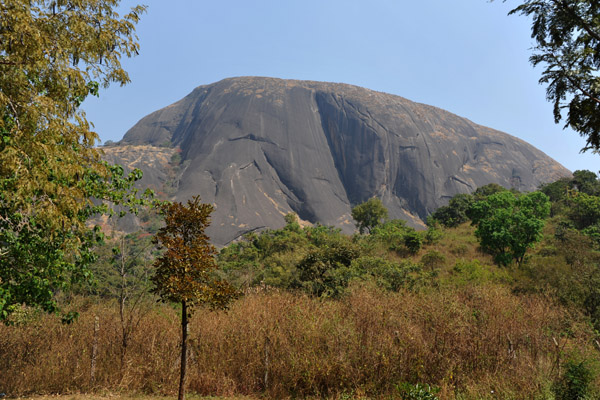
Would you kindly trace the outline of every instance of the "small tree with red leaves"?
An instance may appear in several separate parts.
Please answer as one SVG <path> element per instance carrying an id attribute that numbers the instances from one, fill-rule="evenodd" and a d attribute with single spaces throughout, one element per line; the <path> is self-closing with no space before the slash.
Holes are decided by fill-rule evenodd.
<path id="1" fill-rule="evenodd" d="M 205 233 L 205 229 L 210 225 L 210 215 L 214 208 L 213 205 L 201 203 L 199 196 L 195 196 L 185 205 L 178 203 L 166 204 L 162 206 L 161 210 L 165 217 L 165 226 L 157 232 L 155 239 L 165 251 L 162 256 L 155 261 L 154 266 L 156 270 L 152 280 L 155 286 L 153 292 L 159 295 L 163 301 L 177 302 L 181 303 L 182 311 L 182 338 L 180 379 L 178 400 L 183 400 L 184 396 L 187 359 L 187 347 L 188 323 L 195 306 L 204 306 L 214 309 L 224 309 L 232 299 L 236 297 L 237 291 L 227 282 L 220 279 L 215 273 L 218 267 L 215 259 L 216 249 L 209 241 L 209 237 Z"/>

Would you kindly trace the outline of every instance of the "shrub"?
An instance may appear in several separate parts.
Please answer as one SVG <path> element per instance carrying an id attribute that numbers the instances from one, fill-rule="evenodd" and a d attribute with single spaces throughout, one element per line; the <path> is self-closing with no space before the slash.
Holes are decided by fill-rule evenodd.
<path id="1" fill-rule="evenodd" d="M 446 262 L 446 258 L 443 254 L 436 250 L 431 250 L 426 253 L 421 259 L 421 263 L 422 263 L 424 267 L 428 268 L 432 271 L 442 266 Z"/>
<path id="2" fill-rule="evenodd" d="M 412 289 L 418 286 L 422 280 L 422 269 L 419 265 L 406 260 L 403 261 L 399 264 L 380 257 L 364 256 L 351 261 L 350 274 L 354 279 L 363 280 L 371 280 L 379 287 L 393 291 L 398 291 L 404 288 L 408 289 Z"/>
<path id="3" fill-rule="evenodd" d="M 435 395 L 440 392 L 440 388 L 426 384 L 420 384 L 418 383 L 414 385 L 408 383 L 404 383 L 397 385 L 397 389 L 403 400 L 438 400 L 440 399 Z"/>
<path id="4" fill-rule="evenodd" d="M 580 362 L 569 360 L 563 366 L 563 373 L 553 387 L 553 391 L 556 397 L 556 400 L 575 400 L 586 399 L 589 391 L 589 387 L 592 380 L 592 373 L 584 361 Z"/>
<path id="5" fill-rule="evenodd" d="M 455 227 L 469 220 L 467 213 L 473 202 L 473 196 L 469 194 L 457 194 L 449 201 L 448 205 L 438 208 L 431 216 L 432 219 L 447 227 Z"/>
<path id="6" fill-rule="evenodd" d="M 404 237 L 404 244 L 410 253 L 414 254 L 418 253 L 422 245 L 423 239 L 420 233 L 413 230 L 407 232 Z"/>
<path id="7" fill-rule="evenodd" d="M 443 234 L 438 225 L 434 223 L 430 224 L 428 224 L 428 228 L 426 232 L 425 233 L 424 240 L 425 244 L 430 245 L 438 243 L 441 238 L 442 238 Z"/>

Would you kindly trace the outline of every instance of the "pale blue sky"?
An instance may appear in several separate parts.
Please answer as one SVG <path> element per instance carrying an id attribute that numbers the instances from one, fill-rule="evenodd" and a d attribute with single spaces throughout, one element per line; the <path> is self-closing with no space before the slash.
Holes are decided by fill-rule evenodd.
<path id="1" fill-rule="evenodd" d="M 528 60 L 533 42 L 530 36 L 530 21 L 522 16 L 507 16 L 508 11 L 520 2 L 515 0 L 489 2 L 485 0 L 218 0 L 147 0 L 141 2 L 150 6 L 137 28 L 141 48 L 139 56 L 123 62 L 133 82 L 124 87 L 115 86 L 100 92 L 100 98 L 86 100 L 84 107 L 102 141 L 117 141 L 142 117 L 182 98 L 197 86 L 236 76 L 262 76 L 348 83 L 402 96 L 411 100 L 443 108 L 480 124 L 512 134 L 536 146 L 571 170 L 588 169 L 598 173 L 600 169 L 600 155 L 578 153 L 585 143 L 577 134 L 553 123 L 552 106 L 545 99 L 545 87 L 537 84 L 542 68 L 533 69 Z M 139 2 L 122 1 L 126 8 Z"/>

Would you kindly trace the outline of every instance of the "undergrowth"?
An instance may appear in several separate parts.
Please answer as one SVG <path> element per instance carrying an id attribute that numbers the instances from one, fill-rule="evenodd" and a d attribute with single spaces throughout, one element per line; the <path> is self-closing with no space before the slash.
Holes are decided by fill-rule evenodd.
<path id="1" fill-rule="evenodd" d="M 363 393 L 367 396 L 397 396 L 402 385 L 430 385 L 439 389 L 439 398 L 485 398 L 492 391 L 502 398 L 534 398 L 560 380 L 559 364 L 570 354 L 594 358 L 593 333 L 587 325 L 541 295 L 513 295 L 506 287 L 495 285 L 391 293 L 368 284 L 355 284 L 339 300 L 323 299 L 276 290 L 256 291 L 237 301 L 228 312 L 198 312 L 190 330 L 192 341 L 188 377 L 188 391 L 203 395 L 266 395 L 272 398 L 315 396 L 336 398 L 344 393 Z M 72 323 L 65 326 L 56 315 L 34 314 L 20 324 L 0 327 L 0 389 L 11 396 L 30 394 L 111 391 L 139 392 L 149 394 L 173 394 L 176 389 L 178 369 L 178 311 L 168 306 L 156 306 L 145 313 L 128 346 L 124 362 L 120 364 L 119 319 L 116 307 L 106 302 L 95 304 L 80 298 L 78 305 L 82 315 Z M 99 318 L 96 368 L 91 381 L 91 356 L 94 340 L 94 318 Z M 588 386 L 597 389 L 596 374 Z"/>

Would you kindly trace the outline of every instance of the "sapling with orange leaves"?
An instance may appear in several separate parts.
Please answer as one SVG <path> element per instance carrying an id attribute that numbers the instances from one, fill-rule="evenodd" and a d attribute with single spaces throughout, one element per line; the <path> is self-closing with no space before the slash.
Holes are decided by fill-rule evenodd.
<path id="1" fill-rule="evenodd" d="M 195 306 L 204 306 L 214 309 L 224 309 L 238 292 L 226 281 L 219 278 L 216 274 L 218 266 L 215 259 L 216 249 L 210 242 L 204 230 L 210 225 L 210 215 L 214 209 L 213 205 L 201 203 L 199 196 L 195 196 L 185 205 L 179 202 L 161 205 L 161 210 L 164 215 L 166 225 L 157 232 L 155 239 L 166 251 L 154 263 L 156 271 L 152 279 L 155 286 L 153 290 L 164 301 L 177 302 L 181 304 L 181 322 L 182 334 L 180 379 L 178 400 L 184 400 L 187 351 L 188 323 Z"/>

